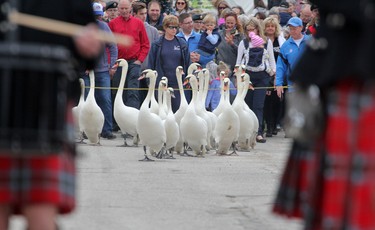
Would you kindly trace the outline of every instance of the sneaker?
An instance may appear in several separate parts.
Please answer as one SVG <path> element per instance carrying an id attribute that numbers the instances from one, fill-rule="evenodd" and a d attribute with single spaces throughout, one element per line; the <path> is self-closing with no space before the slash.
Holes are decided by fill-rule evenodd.
<path id="1" fill-rule="evenodd" d="M 111 139 L 115 139 L 116 137 L 113 133 L 109 133 L 107 134 L 101 134 L 101 137 L 104 138 L 111 140 Z"/>

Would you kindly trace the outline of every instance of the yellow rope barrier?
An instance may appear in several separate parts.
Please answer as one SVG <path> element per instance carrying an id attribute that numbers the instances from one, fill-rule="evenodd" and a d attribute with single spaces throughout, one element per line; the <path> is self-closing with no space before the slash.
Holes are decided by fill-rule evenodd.
<path id="1" fill-rule="evenodd" d="M 116 87 L 93 87 L 96 89 L 104 89 L 117 90 L 120 88 Z M 123 88 L 123 90 L 141 90 L 139 91 L 145 90 L 149 90 L 149 88 Z M 276 89 L 276 87 L 272 86 L 270 87 L 254 87 L 254 90 L 261 89 Z M 284 90 L 286 88 L 292 88 L 294 87 L 288 86 L 283 86 Z M 89 86 L 85 86 L 85 88 L 89 89 L 90 88 Z M 208 89 L 211 90 L 222 90 L 220 89 Z M 238 88 L 230 88 L 230 90 L 236 89 Z M 190 90 L 192 89 L 188 89 L 184 88 L 184 90 Z M 178 90 L 178 88 L 174 88 L 174 90 Z M 157 88 L 154 89 L 157 90 Z"/>

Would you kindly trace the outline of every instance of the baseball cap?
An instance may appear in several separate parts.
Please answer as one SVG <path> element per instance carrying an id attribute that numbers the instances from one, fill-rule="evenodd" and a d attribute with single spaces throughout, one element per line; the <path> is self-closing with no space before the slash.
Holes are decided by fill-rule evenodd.
<path id="1" fill-rule="evenodd" d="M 288 26 L 290 25 L 295 27 L 302 26 L 303 26 L 302 21 L 299 17 L 294 17 L 290 18 L 287 24 Z"/>
<path id="2" fill-rule="evenodd" d="M 93 3 L 93 11 L 95 16 L 99 15 L 103 15 L 104 14 L 103 10 L 103 6 L 99 3 Z"/>

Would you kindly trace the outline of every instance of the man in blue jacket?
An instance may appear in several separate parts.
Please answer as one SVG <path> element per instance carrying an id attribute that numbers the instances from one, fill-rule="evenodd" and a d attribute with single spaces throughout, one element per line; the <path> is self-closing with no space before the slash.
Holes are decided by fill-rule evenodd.
<path id="1" fill-rule="evenodd" d="M 287 24 L 290 30 L 290 38 L 284 43 L 280 49 L 280 53 L 278 57 L 276 69 L 276 84 L 277 94 L 281 99 L 281 96 L 284 91 L 283 85 L 286 79 L 288 88 L 294 84 L 289 80 L 292 71 L 294 67 L 301 55 L 305 49 L 307 40 L 311 37 L 302 33 L 303 25 L 302 20 L 297 17 L 292 17 Z M 293 89 L 289 89 L 289 93 L 290 91 Z"/>
<path id="2" fill-rule="evenodd" d="M 205 67 L 208 62 L 212 60 L 215 56 L 215 54 L 214 54 L 210 56 L 202 56 L 195 52 L 193 51 L 197 50 L 199 41 L 201 36 L 201 34 L 194 31 L 193 28 L 193 22 L 192 15 L 188 13 L 183 13 L 179 15 L 179 23 L 181 30 L 176 36 L 181 38 L 185 40 L 186 41 L 188 45 L 188 49 L 190 54 L 190 58 L 191 62 L 195 62 L 199 63 L 202 67 Z"/>

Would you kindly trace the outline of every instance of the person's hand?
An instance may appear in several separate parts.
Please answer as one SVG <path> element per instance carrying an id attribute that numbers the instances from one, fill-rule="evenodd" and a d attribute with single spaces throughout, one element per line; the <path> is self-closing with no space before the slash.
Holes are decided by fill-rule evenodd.
<path id="1" fill-rule="evenodd" d="M 209 35 L 213 34 L 212 33 L 212 30 L 208 30 L 205 32 Z"/>
<path id="2" fill-rule="evenodd" d="M 195 52 L 191 52 L 190 55 L 191 62 L 199 62 L 200 58 L 200 55 L 199 54 Z"/>
<path id="3" fill-rule="evenodd" d="M 114 74 L 115 76 L 115 74 L 117 70 L 117 68 L 110 68 L 109 71 L 110 78 L 112 81 Z"/>
<path id="4" fill-rule="evenodd" d="M 96 40 L 98 29 L 97 25 L 93 23 L 90 23 L 81 31 L 74 37 L 74 43 L 79 54 L 84 57 L 87 58 L 94 58 L 98 56 L 100 51 L 102 47 L 102 43 L 97 39 Z"/>
<path id="5" fill-rule="evenodd" d="M 133 62 L 134 64 L 141 65 L 143 63 L 141 61 L 137 60 Z"/>
<path id="6" fill-rule="evenodd" d="M 233 39 L 233 35 L 229 34 L 226 34 L 225 39 L 225 40 L 228 44 L 233 45 L 234 44 Z"/>
<path id="7" fill-rule="evenodd" d="M 284 93 L 284 91 L 283 86 L 276 86 L 277 94 L 279 98 L 281 98 L 283 93 Z"/>

